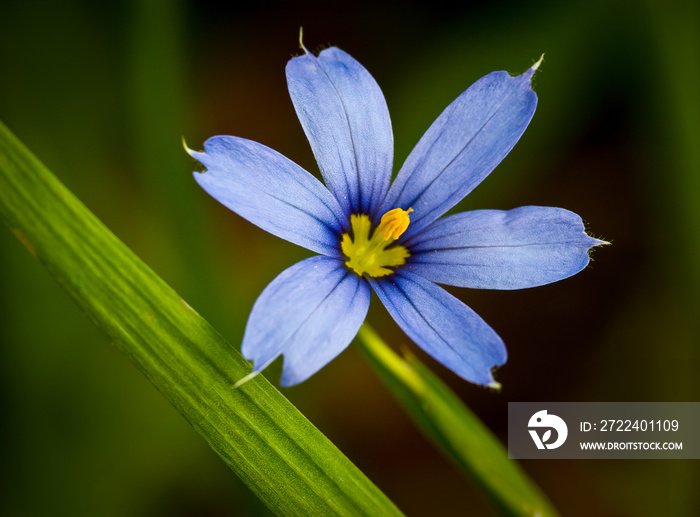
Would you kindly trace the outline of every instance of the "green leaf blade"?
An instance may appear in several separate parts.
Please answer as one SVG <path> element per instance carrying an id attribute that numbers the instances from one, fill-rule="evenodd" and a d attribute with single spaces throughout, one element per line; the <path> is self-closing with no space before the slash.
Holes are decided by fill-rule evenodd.
<path id="1" fill-rule="evenodd" d="M 0 216 L 25 245 L 48 269 L 52 275 L 95 324 L 114 340 L 118 348 L 126 354 L 207 441 L 228 466 L 277 514 L 294 516 L 343 515 L 391 516 L 402 515 L 392 502 L 285 398 L 260 375 L 237 390 L 232 389 L 234 382 L 250 370 L 248 362 L 125 245 L 113 234 L 37 160 L 5 126 L 0 123 Z"/>

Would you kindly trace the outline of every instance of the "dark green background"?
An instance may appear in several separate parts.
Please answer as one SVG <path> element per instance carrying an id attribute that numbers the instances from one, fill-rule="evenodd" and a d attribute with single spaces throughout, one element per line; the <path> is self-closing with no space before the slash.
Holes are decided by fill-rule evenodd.
<path id="1" fill-rule="evenodd" d="M 297 50 L 300 25 L 310 51 L 337 44 L 365 65 L 383 88 L 392 117 L 396 146 L 395 170 L 440 111 L 475 80 L 496 69 L 521 74 L 545 51 L 545 61 L 534 80 L 540 107 L 521 141 L 493 174 L 457 208 L 509 208 L 530 204 L 561 206 L 581 214 L 593 235 L 613 241 L 612 247 L 597 249 L 591 266 L 575 277 L 546 287 L 512 292 L 453 290 L 505 338 L 510 360 L 496 375 L 504 387 L 499 395 L 466 383 L 428 358 L 424 358 L 504 441 L 508 401 L 700 401 L 700 152 L 700 11 L 698 2 L 471 2 L 450 10 L 435 3 L 264 3 L 244 8 L 209 2 L 0 2 L 0 7 L 0 117 L 105 223 L 237 347 L 254 298 L 278 273 L 309 253 L 256 228 L 211 200 L 190 177 L 195 164 L 182 150 L 180 136 L 195 150 L 213 134 L 233 134 L 263 142 L 316 173 L 316 166 L 286 91 L 284 64 Z M 8 230 L 0 230 L 0 516 L 172 516 L 267 515 L 266 511 L 157 392 L 87 320 Z M 495 515 L 480 494 L 421 437 L 353 346 L 309 381 L 283 392 L 410 516 Z M 525 461 L 523 464 L 565 516 L 692 516 L 700 514 L 698 461 Z M 369 319 L 390 343 L 420 355 L 374 299 Z M 267 374 L 277 383 L 278 363 Z"/>

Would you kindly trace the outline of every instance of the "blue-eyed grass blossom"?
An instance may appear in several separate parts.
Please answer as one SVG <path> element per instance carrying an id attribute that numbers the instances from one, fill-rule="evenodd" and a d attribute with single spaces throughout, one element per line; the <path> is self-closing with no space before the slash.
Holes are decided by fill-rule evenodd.
<path id="1" fill-rule="evenodd" d="M 265 288 L 253 306 L 243 338 L 242 354 L 254 363 L 255 374 L 283 354 L 282 387 L 297 384 L 310 377 L 349 345 L 366 317 L 372 289 L 402 330 L 432 357 L 468 381 L 483 385 L 495 385 L 491 370 L 507 361 L 505 343 L 474 310 L 436 284 L 485 289 L 522 289 L 558 281 L 582 270 L 589 262 L 588 249 L 603 242 L 587 236 L 580 216 L 561 208 L 526 206 L 510 210 L 477 210 L 441 217 L 479 184 L 499 164 L 520 138 L 535 112 L 537 97 L 529 83 L 541 60 L 519 77 L 496 71 L 480 79 L 453 101 L 424 134 L 392 182 L 393 136 L 387 105 L 379 86 L 366 69 L 344 51 L 331 46 L 316 56 L 308 52 L 287 62 L 286 75 L 292 102 L 319 166 L 325 185 L 306 170 L 264 145 L 234 136 L 214 136 L 204 143 L 204 152 L 188 152 L 206 168 L 194 178 L 210 195 L 241 216 L 270 233 L 321 254 L 301 261 L 284 271 Z"/>

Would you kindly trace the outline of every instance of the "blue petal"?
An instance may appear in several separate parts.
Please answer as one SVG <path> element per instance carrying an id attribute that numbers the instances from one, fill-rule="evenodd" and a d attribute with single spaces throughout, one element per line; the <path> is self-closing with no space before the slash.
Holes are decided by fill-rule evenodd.
<path id="1" fill-rule="evenodd" d="M 366 69 L 350 56 L 337 48 L 331 47 L 321 52 L 317 58 L 308 53 L 290 60 L 286 68 L 289 92 L 296 111 L 313 151 L 326 184 L 335 195 L 347 215 L 360 212 L 372 214 L 385 196 L 390 181 L 393 158 L 393 137 L 388 110 L 383 94 L 376 82 Z"/>
<path id="2" fill-rule="evenodd" d="M 242 344 L 242 355 L 253 362 L 255 371 L 260 371 L 282 353 L 284 358 L 281 386 L 289 386 L 302 382 L 320 369 L 346 348 L 355 336 L 365 318 L 369 305 L 371 291 L 367 282 L 348 271 L 341 261 L 323 256 L 316 256 L 304 260 L 285 270 L 267 286 L 256 301 L 249 317 Z"/>
<path id="3" fill-rule="evenodd" d="M 526 206 L 507 211 L 483 210 L 461 213 L 438 220 L 404 243 L 412 253 L 405 268 L 434 282 L 463 287 L 490 289 L 518 289 L 543 285 L 569 277 L 582 270 L 589 262 L 588 249 L 603 242 L 585 235 L 583 222 L 577 214 L 561 208 Z"/>
<path id="4" fill-rule="evenodd" d="M 405 234 L 404 240 L 435 220 L 460 201 L 484 179 L 503 159 L 519 139 L 534 114 L 537 98 L 529 85 L 534 68 L 517 77 L 512 77 L 505 72 L 494 72 L 480 79 L 449 105 L 430 127 L 410 154 L 389 191 L 380 213 L 399 207 L 405 209 L 412 207 L 411 224 Z"/>
<path id="5" fill-rule="evenodd" d="M 504 343 L 491 327 L 465 304 L 430 281 L 402 269 L 389 278 L 369 280 L 373 288 L 391 315 L 407 335 L 417 344 L 438 361 L 465 379 L 478 384 L 488 385 L 494 382 L 491 371 L 493 367 L 504 364 L 506 360 L 506 351 Z"/>
<path id="6" fill-rule="evenodd" d="M 411 252 L 407 269 L 436 283 L 481 289 L 520 289 L 547 284 L 575 275 L 588 264 L 588 250 L 603 242 L 586 235 L 581 218 L 573 212 L 559 208 L 540 206 L 524 206 L 510 211 L 494 210 L 477 210 L 454 215 L 438 220 L 404 243 Z"/>
<path id="7" fill-rule="evenodd" d="M 338 204 L 329 191 L 312 175 L 285 157 L 270 148 L 249 140 L 228 136 L 216 136 L 205 141 L 205 153 L 190 151 L 191 155 L 206 167 L 206 173 L 194 173 L 195 179 L 211 196 L 241 216 L 268 232 L 313 251 L 332 256 L 340 256 L 339 241 L 344 216 Z"/>

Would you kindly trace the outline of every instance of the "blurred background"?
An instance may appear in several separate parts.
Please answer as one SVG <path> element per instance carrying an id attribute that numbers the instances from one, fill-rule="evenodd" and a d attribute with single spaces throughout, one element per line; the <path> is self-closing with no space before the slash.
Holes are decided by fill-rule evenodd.
<path id="1" fill-rule="evenodd" d="M 316 165 L 287 94 L 283 66 L 297 53 L 300 25 L 309 51 L 336 44 L 361 62 L 376 78 L 387 99 L 395 133 L 395 171 L 440 111 L 475 80 L 496 69 L 521 74 L 544 52 L 546 59 L 534 79 L 539 108 L 523 138 L 500 166 L 456 209 L 509 208 L 532 204 L 565 207 L 583 216 L 591 234 L 614 244 L 595 251 L 591 265 L 575 277 L 541 288 L 508 292 L 450 289 L 491 324 L 507 343 L 510 361 L 496 373 L 504 389 L 498 394 L 464 382 L 424 355 L 401 333 L 375 297 L 369 320 L 394 347 L 408 347 L 441 376 L 505 443 L 508 401 L 700 401 L 700 6 L 695 1 L 466 2 L 449 9 L 436 3 L 366 2 L 261 3 L 245 7 L 206 2 L 1 1 L 0 6 L 0 118 L 106 224 L 238 349 L 250 308 L 261 290 L 282 270 L 311 253 L 261 231 L 209 198 L 191 178 L 196 165 L 182 149 L 181 135 L 197 150 L 210 135 L 233 134 L 265 143 L 316 174 Z M 0 228 L 0 516 L 267 516 L 268 512 L 153 387 L 88 320 L 10 232 Z M 417 432 L 353 345 L 308 382 L 282 392 L 410 516 L 496 515 L 480 493 Z M 565 516 L 700 516 L 700 463 L 696 460 L 523 461 L 523 465 Z M 276 363 L 265 374 L 277 385 L 281 366 Z"/>

